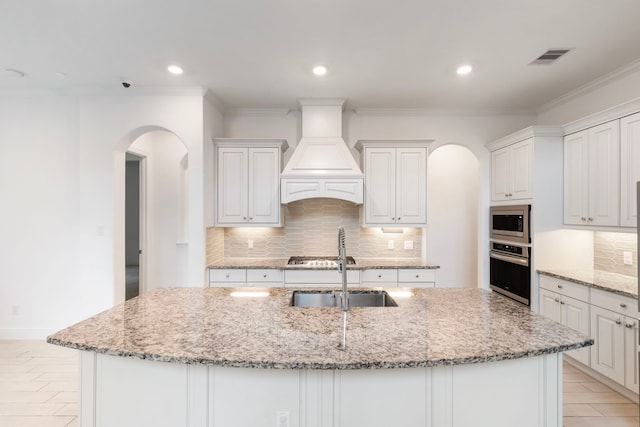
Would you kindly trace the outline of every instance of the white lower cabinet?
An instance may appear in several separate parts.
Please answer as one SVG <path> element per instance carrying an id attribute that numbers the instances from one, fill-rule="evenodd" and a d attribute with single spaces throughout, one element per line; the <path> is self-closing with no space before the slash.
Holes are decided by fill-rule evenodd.
<path id="1" fill-rule="evenodd" d="M 560 323 L 586 335 L 590 335 L 589 324 L 589 303 L 566 295 L 563 291 L 570 294 L 576 294 L 585 295 L 588 302 L 589 291 L 586 287 L 570 283 L 562 283 L 562 281 L 550 280 L 543 281 L 541 277 L 539 285 L 547 287 L 540 290 L 540 313 Z M 588 366 L 589 366 L 589 347 L 576 350 L 566 351 L 567 355 Z M 558 291 L 552 291 L 547 288 L 552 288 Z"/>
<path id="2" fill-rule="evenodd" d="M 599 289 L 592 288 L 541 274 L 540 279 L 540 313 L 571 328 L 590 336 L 594 339 L 594 346 L 566 352 L 571 357 L 635 393 L 639 393 L 639 356 L 640 348 L 638 333 L 640 312 L 637 307 L 637 300 Z"/>
<path id="3" fill-rule="evenodd" d="M 591 306 L 591 335 L 594 339 L 595 343 L 591 350 L 591 368 L 611 379 L 619 383 L 624 385 L 625 375 L 624 327 L 623 320 L 624 316 L 596 306 Z"/>
<path id="4" fill-rule="evenodd" d="M 337 270 L 284 270 L 284 287 L 331 287 L 336 288 L 342 286 L 342 275 Z M 357 287 L 360 283 L 360 270 L 347 270 L 347 283 L 349 287 Z"/>
<path id="5" fill-rule="evenodd" d="M 279 269 L 255 269 L 233 268 L 225 269 L 209 269 L 209 287 L 279 287 L 283 287 L 283 272 Z"/>

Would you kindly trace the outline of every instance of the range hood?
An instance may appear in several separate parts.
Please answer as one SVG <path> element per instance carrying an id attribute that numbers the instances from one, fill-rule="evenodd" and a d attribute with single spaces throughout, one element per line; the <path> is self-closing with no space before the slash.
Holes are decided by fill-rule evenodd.
<path id="1" fill-rule="evenodd" d="M 363 204 L 363 174 L 342 137 L 342 113 L 345 99 L 327 98 L 318 99 L 299 99 L 298 101 L 302 114 L 302 137 L 281 174 L 281 203 L 285 204 L 294 201 L 313 198 L 336 198 L 359 204 Z"/>

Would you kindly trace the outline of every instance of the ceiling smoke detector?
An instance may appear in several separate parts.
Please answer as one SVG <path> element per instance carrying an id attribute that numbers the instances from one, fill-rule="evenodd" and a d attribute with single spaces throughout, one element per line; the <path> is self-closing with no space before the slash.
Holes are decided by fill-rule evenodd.
<path id="1" fill-rule="evenodd" d="M 545 52 L 537 58 L 528 65 L 550 65 L 573 49 L 571 48 L 556 48 L 554 49 L 550 49 Z"/>

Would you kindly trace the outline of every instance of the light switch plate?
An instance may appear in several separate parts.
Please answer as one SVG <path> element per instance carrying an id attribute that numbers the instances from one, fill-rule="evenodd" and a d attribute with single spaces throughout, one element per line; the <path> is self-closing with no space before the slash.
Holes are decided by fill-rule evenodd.
<path id="1" fill-rule="evenodd" d="M 394 240 L 388 240 L 388 248 L 389 250 L 393 250 L 394 248 Z"/>
<path id="2" fill-rule="evenodd" d="M 633 265 L 632 252 L 630 251 L 623 251 L 623 261 L 624 265 Z"/>
<path id="3" fill-rule="evenodd" d="M 404 241 L 404 249 L 406 250 L 410 250 L 414 249 L 414 242 L 411 240 L 407 240 L 409 241 Z"/>

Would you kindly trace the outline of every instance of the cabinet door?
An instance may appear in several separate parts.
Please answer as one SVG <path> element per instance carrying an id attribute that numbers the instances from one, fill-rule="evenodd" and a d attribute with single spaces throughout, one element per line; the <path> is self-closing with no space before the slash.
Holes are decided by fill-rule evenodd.
<path id="1" fill-rule="evenodd" d="M 589 205 L 587 221 L 589 225 L 608 226 L 617 226 L 619 222 L 619 185 L 620 180 L 619 169 L 619 150 L 620 144 L 618 126 L 618 121 L 614 121 L 589 129 Z"/>
<path id="2" fill-rule="evenodd" d="M 573 329 L 586 335 L 590 335 L 589 319 L 590 309 L 589 304 L 566 296 L 560 296 L 561 316 L 561 323 Z M 589 366 L 590 352 L 589 347 L 570 351 L 569 350 L 566 354 L 577 360 L 587 366 Z"/>
<path id="3" fill-rule="evenodd" d="M 551 292 L 545 289 L 541 289 L 539 294 L 540 298 L 540 308 L 539 313 L 557 322 L 561 322 L 561 313 L 559 301 L 559 295 L 553 292 Z"/>
<path id="4" fill-rule="evenodd" d="M 628 317 L 624 317 L 625 329 L 625 386 L 636 394 L 639 393 L 639 353 L 640 349 L 638 341 L 638 320 Z"/>
<path id="5" fill-rule="evenodd" d="M 588 184 L 588 131 L 583 131 L 569 135 L 564 138 L 564 224 L 586 225 L 588 206 L 588 195 L 589 191 Z"/>
<path id="6" fill-rule="evenodd" d="M 625 117 L 620 120 L 620 146 L 621 200 L 620 225 L 628 227 L 636 227 L 637 222 L 637 207 L 636 182 L 640 181 L 640 113 Z"/>
<path id="7" fill-rule="evenodd" d="M 249 148 L 248 179 L 249 184 L 248 189 L 248 222 L 256 224 L 279 224 L 280 214 L 279 173 L 280 173 L 279 152 L 277 148 Z"/>
<path id="8" fill-rule="evenodd" d="M 591 348 L 591 368 L 597 371 L 620 384 L 624 384 L 625 376 L 625 371 L 624 360 L 625 356 L 624 341 L 624 326 L 622 320 L 623 316 L 596 306 L 591 306 L 591 335 L 596 343 Z"/>
<path id="9" fill-rule="evenodd" d="M 509 167 L 512 191 L 509 192 L 509 199 L 528 199 L 533 197 L 532 184 L 532 163 L 533 138 L 520 142 L 511 146 L 510 155 Z"/>
<path id="10" fill-rule="evenodd" d="M 248 187 L 247 158 L 248 148 L 232 148 L 222 147 L 218 149 L 218 156 L 217 163 L 218 167 L 217 180 L 217 224 L 247 223 L 248 213 L 247 204 L 248 198 L 247 191 Z"/>
<path id="11" fill-rule="evenodd" d="M 395 223 L 395 201 L 396 197 L 395 172 L 395 149 L 391 148 L 372 148 L 365 148 L 365 224 L 391 224 Z"/>
<path id="12" fill-rule="evenodd" d="M 491 164 L 492 174 L 491 182 L 492 194 L 492 201 L 500 201 L 507 200 L 510 192 L 509 181 L 509 170 L 508 166 L 509 162 L 509 147 L 505 147 L 503 148 L 492 152 Z"/>
<path id="13" fill-rule="evenodd" d="M 426 148 L 419 147 L 417 148 L 396 148 L 396 210 L 396 222 L 399 224 L 422 224 L 426 223 Z"/>

